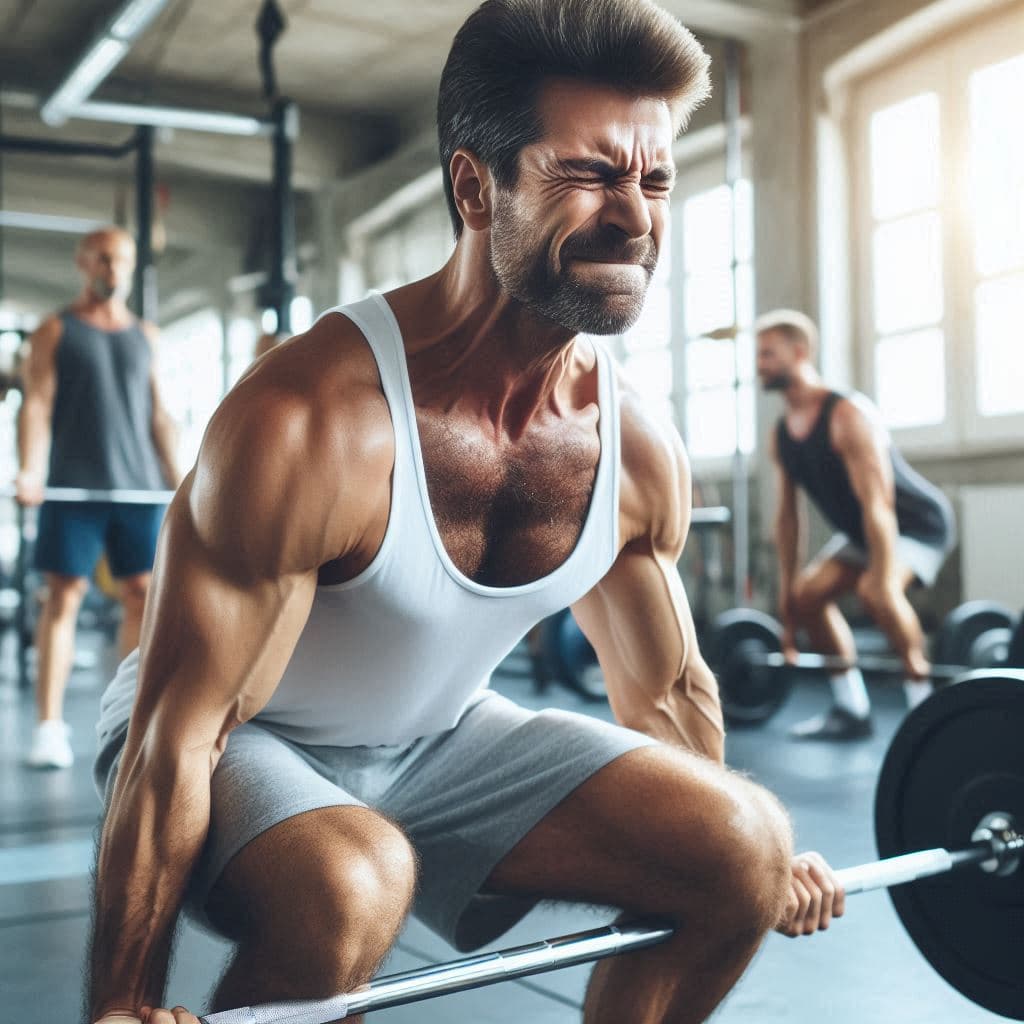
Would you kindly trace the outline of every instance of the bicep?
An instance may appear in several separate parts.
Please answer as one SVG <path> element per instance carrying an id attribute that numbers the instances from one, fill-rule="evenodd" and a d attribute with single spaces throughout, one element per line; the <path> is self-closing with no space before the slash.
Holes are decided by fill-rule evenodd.
<path id="1" fill-rule="evenodd" d="M 252 717 L 269 701 L 283 673 L 306 620 L 315 590 L 316 572 L 297 572 L 274 577 L 234 572 L 198 534 L 188 507 L 188 494 L 184 491 L 171 505 L 162 535 L 143 627 L 138 690 L 129 733 L 129 749 L 143 745 L 153 750 L 214 749 L 222 745 L 231 729 Z"/>
<path id="2" fill-rule="evenodd" d="M 59 322 L 53 323 L 48 322 L 38 329 L 31 337 L 23 374 L 24 387 L 26 399 L 51 403 L 55 395 L 57 375 L 56 368 L 56 353 L 60 338 L 60 329 Z"/>
<path id="3" fill-rule="evenodd" d="M 865 507 L 879 501 L 892 504 L 894 500 L 894 483 L 890 459 L 882 439 L 863 415 L 858 412 L 843 424 L 836 440 L 836 446 L 847 472 L 851 486 L 856 496 Z"/>
<path id="4" fill-rule="evenodd" d="M 606 678 L 610 702 L 618 717 L 640 696 L 654 699 L 671 689 L 685 672 L 688 662 L 699 657 L 692 615 L 676 566 L 669 556 L 656 554 L 648 545 L 646 550 L 628 547 L 621 552 L 614 566 L 600 583 L 571 609 L 597 654 Z"/>

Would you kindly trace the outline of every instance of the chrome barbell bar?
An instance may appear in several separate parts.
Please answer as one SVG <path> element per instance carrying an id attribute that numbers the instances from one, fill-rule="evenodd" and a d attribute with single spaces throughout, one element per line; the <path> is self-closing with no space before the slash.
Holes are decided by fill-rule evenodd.
<path id="1" fill-rule="evenodd" d="M 673 928 L 658 920 L 642 920 L 630 924 L 614 925 L 381 977 L 360 990 L 320 1000 L 301 1000 L 244 1007 L 211 1013 L 199 1018 L 203 1024 L 322 1024 L 378 1010 L 590 962 L 663 943 L 674 935 Z M 1011 817 L 997 812 L 987 815 L 975 830 L 970 847 L 952 851 L 942 848 L 921 851 L 840 870 L 836 876 L 848 895 L 894 886 L 976 865 L 989 872 L 1003 874 L 1017 870 L 1024 842 Z"/>

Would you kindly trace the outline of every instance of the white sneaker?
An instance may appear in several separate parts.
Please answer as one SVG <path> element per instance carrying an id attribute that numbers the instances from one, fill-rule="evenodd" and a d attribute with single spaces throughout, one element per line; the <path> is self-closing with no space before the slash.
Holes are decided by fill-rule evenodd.
<path id="1" fill-rule="evenodd" d="M 27 758 L 27 765 L 36 768 L 67 768 L 73 764 L 74 757 L 69 741 L 70 727 L 61 720 L 51 719 L 36 724 L 32 746 Z"/>

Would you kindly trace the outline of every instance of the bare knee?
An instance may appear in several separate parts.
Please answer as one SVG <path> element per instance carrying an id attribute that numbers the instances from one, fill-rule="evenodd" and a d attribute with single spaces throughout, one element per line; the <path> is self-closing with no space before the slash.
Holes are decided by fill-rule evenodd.
<path id="1" fill-rule="evenodd" d="M 820 617 L 826 603 L 821 594 L 809 585 L 807 581 L 798 579 L 793 588 L 790 599 L 790 605 L 793 612 L 801 623 L 806 623 Z"/>
<path id="2" fill-rule="evenodd" d="M 119 594 L 120 600 L 126 611 L 131 611 L 141 614 L 148 593 L 150 578 L 149 574 L 129 576 L 119 580 Z"/>
<path id="3" fill-rule="evenodd" d="M 311 976 L 331 992 L 367 980 L 390 948 L 407 915 L 415 891 L 416 865 L 413 849 L 398 829 L 381 820 L 378 825 L 353 841 L 350 836 L 345 843 L 323 849 L 315 864 L 313 891 L 306 889 L 291 921 L 282 931 L 282 940 L 298 951 Z"/>
<path id="4" fill-rule="evenodd" d="M 72 577 L 49 575 L 47 580 L 46 604 L 50 615 L 55 618 L 75 617 L 88 589 L 88 581 L 83 577 Z"/>
<path id="5" fill-rule="evenodd" d="M 705 895 L 708 899 L 701 916 L 708 916 L 726 942 L 741 947 L 758 940 L 779 921 L 786 906 L 791 881 L 792 835 L 788 816 L 779 801 L 768 791 L 730 772 L 717 797 L 717 809 L 707 834 L 709 869 Z M 693 892 L 679 895 L 684 900 L 693 896 Z M 683 920 L 693 914 L 692 905 L 689 914 L 684 913 Z"/>

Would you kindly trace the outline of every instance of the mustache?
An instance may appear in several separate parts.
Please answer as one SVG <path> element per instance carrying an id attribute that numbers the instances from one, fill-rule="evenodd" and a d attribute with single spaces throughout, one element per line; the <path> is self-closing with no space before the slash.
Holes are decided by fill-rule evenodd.
<path id="1" fill-rule="evenodd" d="M 651 274 L 657 265 L 658 253 L 654 241 L 650 236 L 633 240 L 624 240 L 619 232 L 591 232 L 572 236 L 566 242 L 562 249 L 564 257 L 626 263 L 641 266 Z"/>

